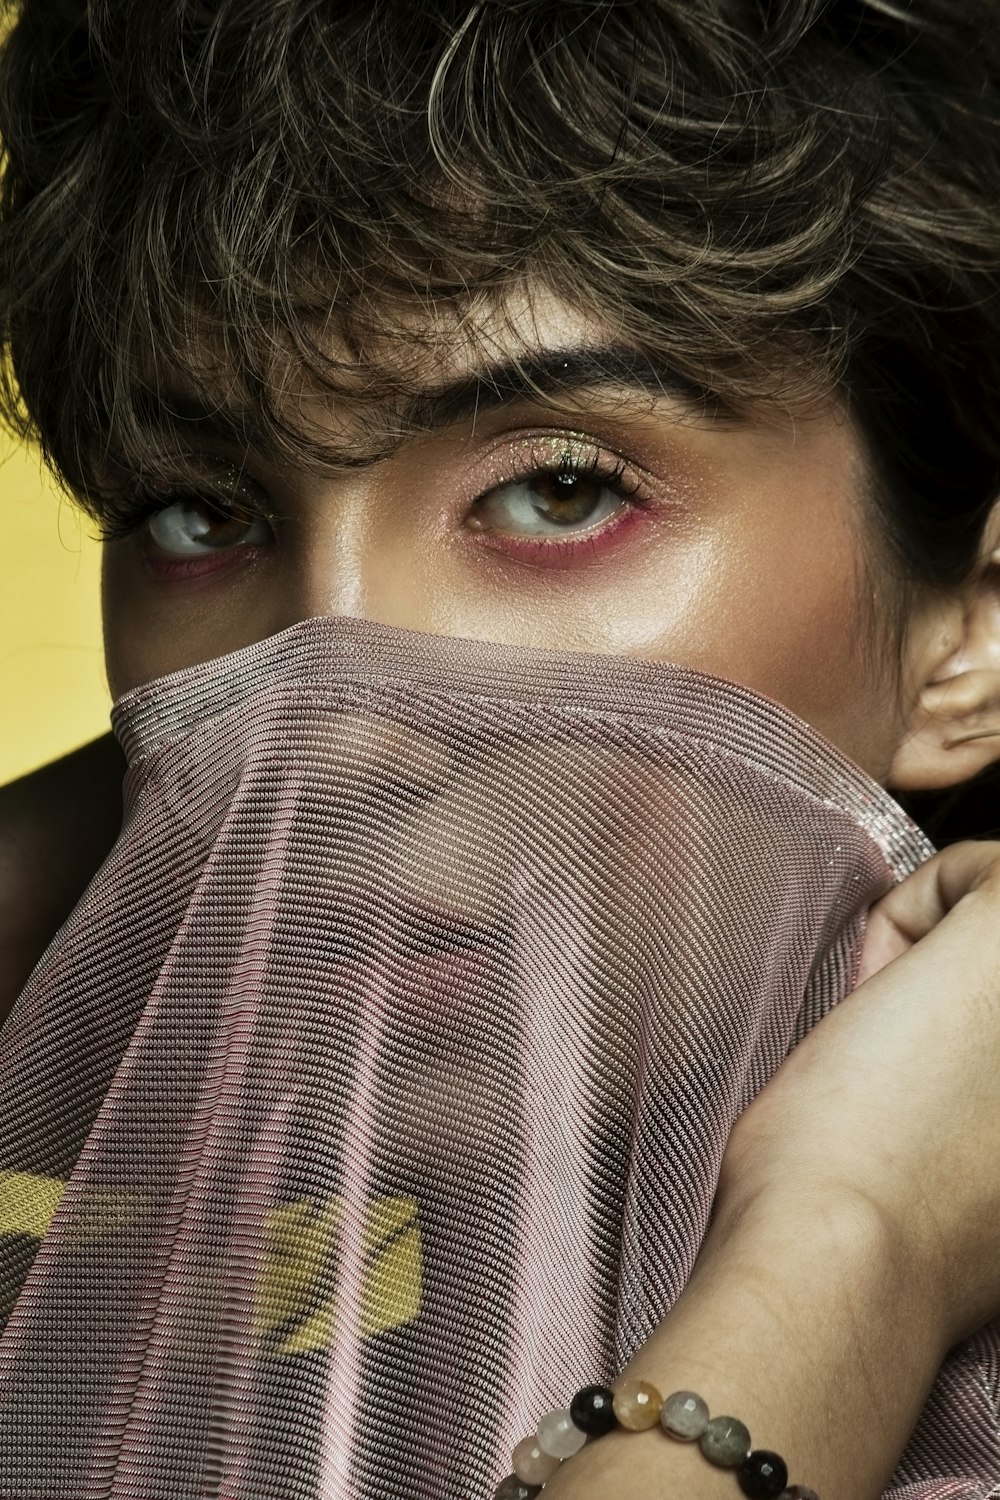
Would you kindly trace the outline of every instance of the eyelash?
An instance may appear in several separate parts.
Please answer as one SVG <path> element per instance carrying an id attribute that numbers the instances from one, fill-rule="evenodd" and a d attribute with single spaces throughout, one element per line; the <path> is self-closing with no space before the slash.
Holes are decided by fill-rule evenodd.
<path id="1" fill-rule="evenodd" d="M 562 538 L 521 536 L 482 529 L 480 535 L 503 539 L 490 544 L 492 549 L 554 562 L 601 550 L 635 513 L 649 508 L 641 479 L 624 459 L 581 442 L 574 434 L 566 440 L 544 439 L 549 455 L 540 454 L 538 446 L 524 448 L 522 461 L 508 460 L 508 465 L 492 474 L 488 489 L 475 496 L 465 515 L 471 515 L 476 505 L 505 489 L 553 477 L 595 481 L 624 501 L 621 511 L 592 528 Z M 165 486 L 161 491 L 143 483 L 104 498 L 99 521 L 100 540 L 107 542 L 124 540 L 134 535 L 155 515 L 183 501 L 199 500 L 222 518 L 242 520 L 249 524 L 262 519 L 274 529 L 279 519 L 260 497 L 245 495 L 227 496 L 209 482 L 202 486 Z M 185 565 L 197 564 L 202 558 L 173 559 Z"/>
<path id="2" fill-rule="evenodd" d="M 548 457 L 536 447 L 523 448 L 520 457 L 498 472 L 488 490 L 476 497 L 477 502 L 506 487 L 549 477 L 596 480 L 609 489 L 617 490 L 623 498 L 629 498 L 640 489 L 639 482 L 624 459 L 605 453 L 591 446 L 584 447 L 578 439 L 571 439 L 571 445 L 555 443 L 547 438 L 545 444 L 549 451 Z M 561 448 L 554 461 L 551 455 Z"/>
<path id="3" fill-rule="evenodd" d="M 230 500 L 207 484 L 202 489 L 193 483 L 190 487 L 166 487 L 160 491 L 145 485 L 138 485 L 126 491 L 104 497 L 98 522 L 100 539 L 104 542 L 124 540 L 136 533 L 153 516 L 183 501 L 200 501 L 223 518 L 245 520 L 248 524 L 261 518 L 273 525 L 277 517 L 261 503 L 247 500 L 242 503 Z"/>

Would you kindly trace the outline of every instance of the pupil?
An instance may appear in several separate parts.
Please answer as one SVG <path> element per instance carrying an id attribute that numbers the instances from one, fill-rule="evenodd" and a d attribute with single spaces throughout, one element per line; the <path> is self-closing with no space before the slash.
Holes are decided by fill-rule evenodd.
<path id="1" fill-rule="evenodd" d="M 551 523 L 565 525 L 579 524 L 590 516 L 599 499 L 600 487 L 586 477 L 577 474 L 556 472 L 548 475 L 536 482 L 534 487 L 538 500 L 534 510 Z"/>
<path id="2" fill-rule="evenodd" d="M 200 540 L 222 545 L 238 539 L 239 533 L 246 529 L 247 522 L 206 499 L 199 497 L 192 504 L 194 516 L 193 534 Z"/>

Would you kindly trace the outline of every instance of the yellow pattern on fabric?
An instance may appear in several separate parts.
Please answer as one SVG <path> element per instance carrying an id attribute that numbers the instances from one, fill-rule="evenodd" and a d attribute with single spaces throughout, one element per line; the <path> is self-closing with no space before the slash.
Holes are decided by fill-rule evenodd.
<path id="1" fill-rule="evenodd" d="M 281 1209 L 269 1217 L 270 1242 L 258 1313 L 260 1333 L 275 1333 L 293 1319 L 301 1319 L 277 1345 L 277 1352 L 288 1355 L 305 1353 L 328 1347 L 334 1337 L 339 1311 L 336 1294 L 323 1298 L 325 1272 L 343 1217 L 343 1200 L 335 1199 L 319 1208 L 309 1201 Z M 419 1317 L 422 1286 L 422 1246 L 415 1198 L 385 1198 L 369 1204 L 363 1235 L 364 1257 L 361 1292 L 360 1334 L 366 1338 Z"/>
<path id="2" fill-rule="evenodd" d="M 365 1237 L 369 1257 L 363 1287 L 361 1333 L 366 1337 L 415 1319 L 420 1313 L 422 1270 L 422 1244 L 417 1218 L 418 1206 L 416 1200 L 405 1198 L 387 1198 L 371 1203 Z"/>
<path id="3" fill-rule="evenodd" d="M 47 1233 L 66 1187 L 63 1180 L 24 1172 L 2 1171 L 0 1175 L 0 1235 L 23 1235 L 41 1239 Z"/>
<path id="4" fill-rule="evenodd" d="M 296 1203 L 270 1213 L 267 1222 L 268 1241 L 264 1272 L 258 1301 L 256 1327 L 258 1333 L 271 1332 L 302 1312 L 309 1305 L 321 1280 L 342 1216 L 342 1201 L 334 1198 L 318 1212 L 311 1199 Z"/>
<path id="5" fill-rule="evenodd" d="M 42 1240 L 47 1233 L 68 1185 L 63 1180 L 26 1172 L 0 1171 L 0 1235 L 22 1235 Z M 86 1189 L 76 1201 L 74 1222 L 67 1230 L 71 1243 L 84 1243 L 134 1222 L 142 1210 L 139 1195 L 100 1189 Z"/>
<path id="6" fill-rule="evenodd" d="M 86 1189 L 75 1205 L 75 1218 L 68 1235 L 71 1243 L 80 1244 L 124 1228 L 138 1221 L 144 1211 L 144 1200 L 137 1194 L 101 1189 Z"/>
<path id="7" fill-rule="evenodd" d="M 270 1212 L 266 1220 L 267 1250 L 257 1305 L 256 1332 L 280 1337 L 275 1352 L 292 1356 L 330 1346 L 339 1316 L 336 1295 L 324 1296 L 327 1269 L 345 1218 L 342 1198 L 319 1204 L 307 1199 Z M 422 1287 L 422 1247 L 417 1200 L 407 1197 L 389 1197 L 369 1203 L 363 1228 L 363 1261 L 360 1320 L 361 1337 L 368 1337 L 415 1320 L 420 1314 Z M 31 1173 L 0 1171 L 0 1235 L 22 1235 L 41 1240 L 47 1234 L 67 1185 L 62 1180 Z M 139 1215 L 138 1196 L 122 1192 L 92 1191 L 84 1195 L 71 1238 L 78 1243 L 127 1226 Z"/>

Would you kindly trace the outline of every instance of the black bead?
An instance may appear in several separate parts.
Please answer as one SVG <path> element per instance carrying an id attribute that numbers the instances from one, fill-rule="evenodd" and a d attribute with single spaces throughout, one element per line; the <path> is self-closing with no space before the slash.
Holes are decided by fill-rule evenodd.
<path id="1" fill-rule="evenodd" d="M 531 1500 L 541 1493 L 542 1486 L 534 1486 L 526 1484 L 515 1475 L 511 1474 L 501 1482 L 494 1494 L 494 1500 Z"/>
<path id="2" fill-rule="evenodd" d="M 613 1392 L 605 1386 L 593 1385 L 580 1389 L 573 1398 L 569 1409 L 573 1424 L 581 1431 L 592 1437 L 600 1437 L 611 1431 L 617 1424 L 613 1406 Z"/>
<path id="3" fill-rule="evenodd" d="M 743 1494 L 749 1497 L 779 1497 L 787 1486 L 788 1472 L 785 1462 L 775 1453 L 765 1450 L 757 1450 L 751 1452 L 737 1471 L 737 1479 Z"/>

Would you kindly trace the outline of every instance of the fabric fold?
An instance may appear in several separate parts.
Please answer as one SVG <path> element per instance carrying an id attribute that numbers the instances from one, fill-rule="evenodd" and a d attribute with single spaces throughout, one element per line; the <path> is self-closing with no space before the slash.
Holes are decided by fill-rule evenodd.
<path id="1" fill-rule="evenodd" d="M 612 1377 L 677 1300 L 700 1248 L 730 1127 L 798 1038 L 852 987 L 867 907 L 931 850 L 890 796 L 790 713 L 739 686 L 667 665 L 435 638 L 353 620 L 322 618 L 129 693 L 114 706 L 113 725 L 130 761 L 120 840 L 34 973 L 0 1039 L 0 1296 L 9 1315 L 0 1340 L 0 1494 L 44 1500 L 488 1500 L 518 1439 L 582 1383 Z M 907 1500 L 972 1494 L 943 1487 L 933 1403 L 899 1473 Z M 950 1412 L 985 1422 L 982 1352 L 941 1377 Z"/>

